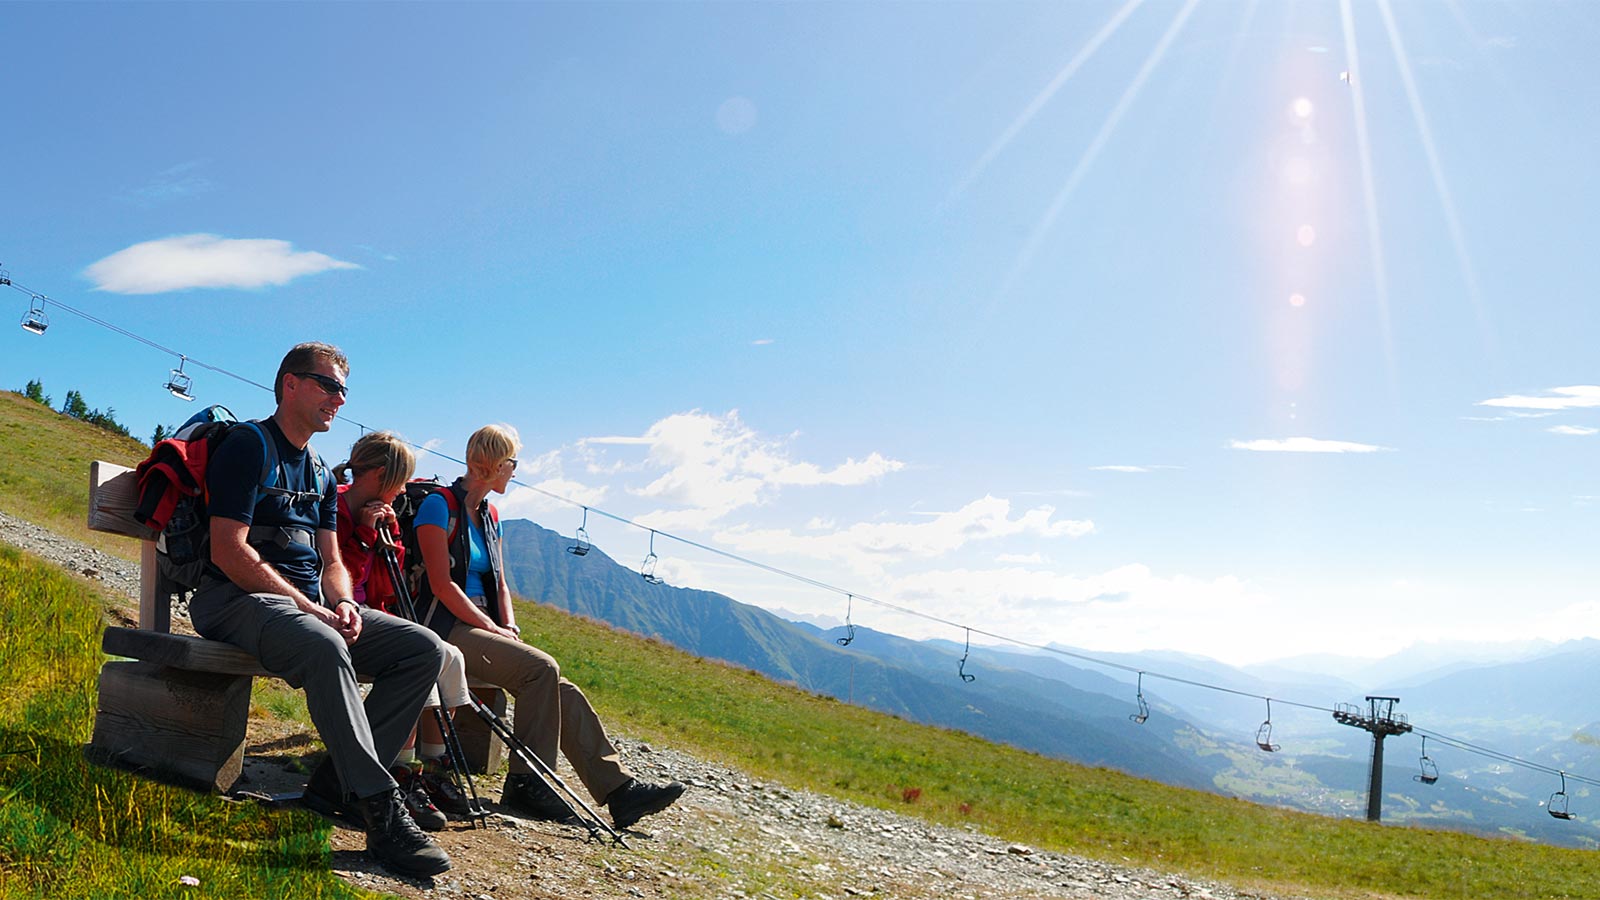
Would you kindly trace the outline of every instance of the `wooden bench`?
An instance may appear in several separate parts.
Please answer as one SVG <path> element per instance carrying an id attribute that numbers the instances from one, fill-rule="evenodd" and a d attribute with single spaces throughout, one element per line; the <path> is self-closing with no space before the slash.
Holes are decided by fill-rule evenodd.
<path id="1" fill-rule="evenodd" d="M 158 572 L 154 532 L 131 517 L 138 498 L 134 470 L 97 460 L 91 464 L 88 526 L 92 530 L 138 538 L 141 542 L 141 579 L 138 628 L 107 626 L 101 648 L 113 659 L 103 664 L 98 681 L 98 705 L 90 753 L 95 760 L 148 773 L 162 779 L 204 790 L 229 791 L 241 774 L 253 677 L 272 677 L 253 656 L 229 644 L 171 632 L 171 589 Z M 504 761 L 504 748 L 476 716 L 458 716 L 457 731 L 470 766 L 477 772 L 496 772 Z M 504 716 L 507 705 L 503 690 L 474 681 L 473 690 L 498 715 Z"/>

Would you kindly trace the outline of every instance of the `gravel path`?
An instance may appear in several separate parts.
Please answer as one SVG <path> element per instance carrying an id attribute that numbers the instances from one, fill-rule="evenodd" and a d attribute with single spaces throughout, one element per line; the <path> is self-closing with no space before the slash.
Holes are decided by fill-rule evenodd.
<path id="1" fill-rule="evenodd" d="M 972 830 L 934 825 L 912 817 L 755 780 L 736 770 L 620 737 L 616 742 L 636 774 L 655 781 L 676 778 L 690 787 L 683 799 L 668 811 L 647 819 L 627 835 L 631 850 L 585 841 L 577 830 L 498 814 L 486 830 L 455 823 L 439 837 L 457 865 L 433 883 L 395 879 L 371 863 L 362 850 L 365 838 L 358 832 L 336 828 L 332 840 L 334 869 L 362 887 L 407 896 L 507 900 L 514 898 L 759 898 L 804 897 L 835 900 L 852 897 L 941 898 L 1104 898 L 1108 900 L 1191 898 L 1282 900 L 1275 895 L 1241 891 L 1230 886 L 1008 843 Z M 136 599 L 139 567 L 0 512 L 0 539 Z M 264 748 L 252 748 L 247 770 L 256 790 L 298 790 L 298 779 Z M 486 778 L 484 795 L 495 800 L 499 778 Z"/>

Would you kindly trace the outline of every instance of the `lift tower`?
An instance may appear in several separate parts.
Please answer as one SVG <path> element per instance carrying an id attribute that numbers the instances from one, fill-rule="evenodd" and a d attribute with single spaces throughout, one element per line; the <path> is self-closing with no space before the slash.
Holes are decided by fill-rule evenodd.
<path id="1" fill-rule="evenodd" d="M 1413 729 L 1404 715 L 1394 713 L 1394 707 L 1400 700 L 1396 697 L 1366 696 L 1368 707 L 1364 713 L 1356 704 L 1337 704 L 1332 717 L 1341 724 L 1357 727 L 1370 732 L 1373 736 L 1367 815 L 1368 821 L 1379 822 L 1381 817 L 1383 742 L 1387 736 L 1409 733 Z"/>

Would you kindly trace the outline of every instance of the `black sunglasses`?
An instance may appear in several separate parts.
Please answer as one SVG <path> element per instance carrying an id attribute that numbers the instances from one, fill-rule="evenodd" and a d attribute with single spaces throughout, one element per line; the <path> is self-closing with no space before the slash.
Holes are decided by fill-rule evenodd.
<path id="1" fill-rule="evenodd" d="M 324 392 L 331 395 L 336 394 L 343 396 L 347 396 L 347 385 L 330 377 L 316 373 L 308 372 L 291 373 L 300 378 L 308 378 L 314 380 Z"/>

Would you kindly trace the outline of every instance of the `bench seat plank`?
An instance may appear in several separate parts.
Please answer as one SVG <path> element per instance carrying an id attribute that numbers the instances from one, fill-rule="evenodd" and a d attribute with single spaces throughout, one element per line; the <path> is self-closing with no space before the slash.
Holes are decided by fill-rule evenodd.
<path id="1" fill-rule="evenodd" d="M 179 669 L 235 675 L 271 676 L 254 656 L 227 643 L 192 636 L 112 626 L 108 626 L 103 635 L 102 648 L 108 655 L 140 660 Z"/>

